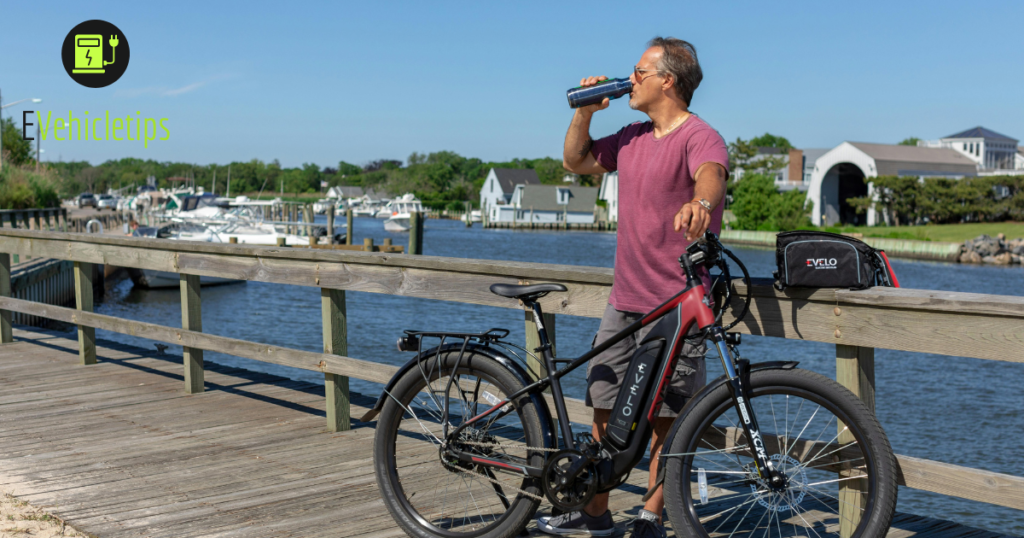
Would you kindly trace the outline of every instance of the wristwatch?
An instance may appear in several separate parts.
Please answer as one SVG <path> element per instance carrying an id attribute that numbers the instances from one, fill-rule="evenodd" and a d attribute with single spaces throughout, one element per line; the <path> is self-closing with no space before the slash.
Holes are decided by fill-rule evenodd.
<path id="1" fill-rule="evenodd" d="M 691 201 L 698 203 L 705 208 L 708 212 L 712 212 L 712 207 L 710 203 L 705 199 L 701 199 Z"/>

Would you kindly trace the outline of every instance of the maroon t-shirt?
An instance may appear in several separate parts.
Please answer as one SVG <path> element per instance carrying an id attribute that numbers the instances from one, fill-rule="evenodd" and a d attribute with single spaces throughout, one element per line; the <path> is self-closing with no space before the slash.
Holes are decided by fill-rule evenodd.
<path id="1" fill-rule="evenodd" d="M 674 217 L 683 205 L 694 198 L 695 174 L 701 165 L 710 162 L 718 163 L 728 171 L 728 152 L 725 142 L 717 132 L 699 117 L 691 115 L 683 124 L 661 139 L 654 139 L 652 122 L 639 122 L 628 125 L 615 134 L 595 141 L 591 150 L 600 165 L 608 171 L 618 171 L 618 232 L 613 286 L 609 301 L 614 308 L 621 311 L 645 313 L 654 309 L 682 289 L 685 284 L 678 258 L 689 244 L 684 233 L 673 231 Z M 711 232 L 720 233 L 724 204 L 719 204 L 712 212 Z"/>

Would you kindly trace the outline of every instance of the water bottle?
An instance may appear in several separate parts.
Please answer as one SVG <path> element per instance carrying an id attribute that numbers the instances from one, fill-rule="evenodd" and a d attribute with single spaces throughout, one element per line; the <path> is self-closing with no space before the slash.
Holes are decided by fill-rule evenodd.
<path id="1" fill-rule="evenodd" d="M 567 91 L 567 96 L 569 104 L 571 108 L 578 108 L 603 102 L 603 98 L 616 99 L 631 92 L 633 85 L 627 77 L 626 79 L 610 79 L 600 82 L 593 86 L 585 87 L 580 86 Z"/>

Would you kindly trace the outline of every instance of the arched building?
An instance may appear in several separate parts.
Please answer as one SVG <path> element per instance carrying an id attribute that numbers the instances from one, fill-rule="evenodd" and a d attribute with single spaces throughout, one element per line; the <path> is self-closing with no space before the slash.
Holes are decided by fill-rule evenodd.
<path id="1" fill-rule="evenodd" d="M 934 177 L 960 177 L 977 175 L 978 168 L 975 162 L 954 149 L 850 142 L 844 142 L 819 157 L 815 162 L 806 198 L 813 203 L 812 220 L 815 225 L 823 226 L 839 224 L 875 225 L 876 215 L 872 209 L 866 215 L 858 215 L 847 201 L 851 198 L 873 195 L 873 186 L 863 179 L 888 175 Z"/>

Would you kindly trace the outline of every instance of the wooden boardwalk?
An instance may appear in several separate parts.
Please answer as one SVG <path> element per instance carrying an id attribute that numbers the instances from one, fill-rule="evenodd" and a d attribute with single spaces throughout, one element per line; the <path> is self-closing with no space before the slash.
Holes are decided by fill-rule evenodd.
<path id="1" fill-rule="evenodd" d="M 38 330 L 15 330 L 16 343 L 0 346 L 0 484 L 3 489 L 62 518 L 85 533 L 101 537 L 286 537 L 401 536 L 381 502 L 374 480 L 371 449 L 375 423 L 352 422 L 352 431 L 326 433 L 323 387 L 264 374 L 206 363 L 205 393 L 184 394 L 181 356 L 99 341 L 96 365 L 80 366 L 75 334 Z M 899 515 L 889 536 L 994 537 L 998 534 L 922 517 Z M 648 477 L 644 467 L 633 472 L 630 482 L 612 494 L 612 507 L 622 528 L 634 515 Z M 352 394 L 353 416 L 360 416 L 373 399 Z"/>

